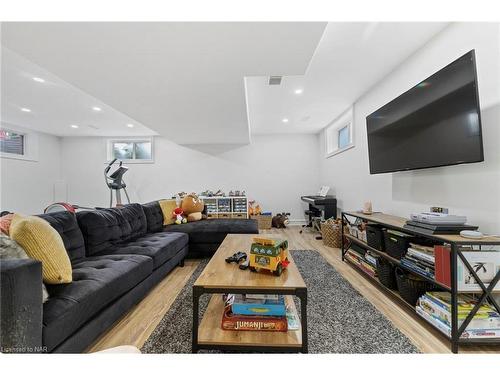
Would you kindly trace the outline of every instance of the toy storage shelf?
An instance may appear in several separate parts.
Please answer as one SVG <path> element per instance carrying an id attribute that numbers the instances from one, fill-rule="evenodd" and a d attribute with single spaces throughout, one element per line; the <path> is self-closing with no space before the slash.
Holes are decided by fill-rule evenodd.
<path id="1" fill-rule="evenodd" d="M 286 348 L 290 347 L 299 348 L 302 346 L 301 329 L 287 332 L 238 331 L 223 330 L 221 327 L 221 318 L 223 314 L 224 305 L 222 299 L 222 295 L 214 294 L 211 298 L 209 304 L 200 324 L 198 334 L 198 344 L 205 345 L 236 347 L 248 346 L 249 348 L 256 347 L 281 347 Z M 296 309 L 292 296 L 286 296 L 286 303 Z"/>
<path id="2" fill-rule="evenodd" d="M 248 219 L 248 200 L 246 196 L 223 197 L 219 196 L 205 197 L 207 196 L 202 196 L 200 197 L 205 204 L 207 209 L 207 219 L 225 218 L 229 218 Z"/>
<path id="3" fill-rule="evenodd" d="M 350 234 L 344 232 L 344 226 L 349 222 L 348 217 L 361 219 L 368 223 L 376 223 L 387 229 L 392 229 L 419 237 L 423 237 L 444 244 L 449 244 L 451 248 L 450 265 L 451 270 L 456 269 L 458 258 L 462 257 L 460 246 L 470 245 L 479 246 L 487 245 L 500 246 L 500 240 L 478 239 L 467 239 L 457 235 L 430 235 L 407 229 L 403 227 L 406 222 L 404 218 L 378 213 L 370 215 L 363 214 L 359 212 L 342 212 L 342 260 L 344 261 L 359 272 L 383 291 L 409 310 L 420 320 L 424 322 L 436 332 L 450 341 L 451 351 L 457 354 L 459 345 L 500 345 L 500 338 L 461 338 L 458 334 L 459 327 L 458 318 L 452 319 L 452 336 L 447 335 L 431 324 L 416 312 L 415 306 L 413 306 L 402 298 L 397 291 L 392 290 L 381 283 L 378 278 L 367 273 L 358 265 L 345 256 L 350 247 L 353 243 L 372 253 L 378 255 L 386 260 L 410 273 L 414 274 L 450 293 L 452 298 L 452 315 L 456 315 L 458 311 L 457 301 L 457 297 L 459 293 L 457 289 L 457 278 L 452 275 L 452 283 L 451 287 L 443 284 L 430 277 L 426 277 L 402 265 L 399 259 L 393 258 L 386 253 L 370 246 L 364 241 Z M 480 294 L 483 292 L 478 292 L 475 294 Z"/>

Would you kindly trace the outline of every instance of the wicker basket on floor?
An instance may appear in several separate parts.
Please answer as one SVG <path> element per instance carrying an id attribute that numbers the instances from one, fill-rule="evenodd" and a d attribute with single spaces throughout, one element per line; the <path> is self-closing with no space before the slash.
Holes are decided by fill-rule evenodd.
<path id="1" fill-rule="evenodd" d="M 258 224 L 258 229 L 271 229 L 272 227 L 272 215 L 251 215 L 250 218 L 251 219 L 257 220 Z"/>
<path id="2" fill-rule="evenodd" d="M 326 246 L 337 248 L 341 247 L 342 228 L 340 219 L 336 220 L 330 219 L 321 223 L 321 231 L 323 242 Z"/>

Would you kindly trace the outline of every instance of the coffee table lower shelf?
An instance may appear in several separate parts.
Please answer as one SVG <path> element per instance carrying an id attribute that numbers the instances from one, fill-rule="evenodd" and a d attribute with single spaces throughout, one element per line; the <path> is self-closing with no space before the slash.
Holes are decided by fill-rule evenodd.
<path id="1" fill-rule="evenodd" d="M 302 343 L 302 334 L 301 329 L 287 332 L 237 331 L 223 330 L 221 327 L 221 322 L 224 306 L 221 295 L 215 293 L 211 298 L 207 309 L 202 318 L 198 331 L 198 336 L 197 349 L 222 350 L 232 351 L 297 352 L 301 352 L 303 348 Z M 286 303 L 296 309 L 294 302 L 291 296 L 286 296 Z"/>

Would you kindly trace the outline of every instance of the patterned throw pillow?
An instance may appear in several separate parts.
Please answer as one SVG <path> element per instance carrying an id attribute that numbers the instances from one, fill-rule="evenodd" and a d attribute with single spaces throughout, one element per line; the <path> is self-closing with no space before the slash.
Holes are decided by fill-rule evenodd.
<path id="1" fill-rule="evenodd" d="M 0 232 L 8 236 L 9 234 L 9 230 L 11 223 L 13 215 L 14 214 L 10 213 L 0 217 Z"/>
<path id="2" fill-rule="evenodd" d="M 0 234 L 0 259 L 27 259 L 29 258 L 23 248 L 15 241 L 10 238 L 4 234 Z M 42 303 L 45 303 L 49 297 L 45 284 L 42 281 Z"/>

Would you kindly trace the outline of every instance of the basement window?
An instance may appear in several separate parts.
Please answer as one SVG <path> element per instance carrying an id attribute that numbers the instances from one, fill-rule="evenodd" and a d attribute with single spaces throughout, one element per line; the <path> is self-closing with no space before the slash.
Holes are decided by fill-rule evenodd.
<path id="1" fill-rule="evenodd" d="M 353 110 L 351 108 L 325 128 L 324 134 L 325 140 L 325 157 L 327 158 L 347 150 L 354 147 L 353 128 Z"/>
<path id="2" fill-rule="evenodd" d="M 6 129 L 0 129 L 0 151 L 2 155 L 25 156 L 25 134 L 20 133 L 12 130 Z"/>
<path id="3" fill-rule="evenodd" d="M 127 163 L 153 163 L 153 143 L 152 138 L 142 139 L 129 139 L 117 139 L 109 140 L 107 146 L 107 159 L 110 161 L 116 158 Z"/>

